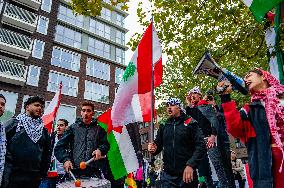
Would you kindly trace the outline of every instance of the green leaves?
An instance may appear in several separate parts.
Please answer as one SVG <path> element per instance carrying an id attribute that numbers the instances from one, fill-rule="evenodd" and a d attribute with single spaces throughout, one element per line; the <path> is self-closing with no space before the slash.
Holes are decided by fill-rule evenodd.
<path id="1" fill-rule="evenodd" d="M 217 81 L 204 75 L 192 75 L 193 70 L 199 61 L 206 49 L 210 51 L 213 57 L 220 66 L 226 68 L 231 71 L 240 76 L 244 76 L 247 71 L 255 67 L 268 68 L 266 52 L 267 49 L 264 41 L 265 27 L 255 21 L 249 9 L 239 0 L 196 0 L 192 1 L 180 0 L 173 1 L 157 0 L 152 0 L 154 6 L 153 13 L 155 26 L 158 32 L 159 37 L 163 47 L 163 51 L 168 57 L 168 61 L 164 67 L 163 85 L 156 89 L 156 97 L 161 100 L 165 100 L 170 96 L 178 97 L 183 100 L 188 90 L 196 85 L 200 86 L 204 92 L 208 89 L 215 88 Z M 137 14 L 139 16 L 141 25 L 145 25 L 145 23 L 150 21 L 145 19 L 146 10 L 139 6 Z M 245 97 L 238 93 L 234 93 L 234 97 L 241 105 L 247 101 L 249 97 Z M 134 49 L 138 43 L 133 41 L 139 41 L 141 36 L 135 35 L 128 44 Z"/>
<path id="2" fill-rule="evenodd" d="M 129 0 L 109 0 L 109 4 L 104 2 L 103 0 L 71 0 L 71 2 L 70 4 L 72 8 L 75 12 L 77 14 L 88 16 L 97 16 L 101 15 L 102 6 L 103 7 L 113 10 L 115 6 L 116 7 L 119 6 L 121 10 L 127 11 L 128 9 L 127 2 L 128 4 Z"/>

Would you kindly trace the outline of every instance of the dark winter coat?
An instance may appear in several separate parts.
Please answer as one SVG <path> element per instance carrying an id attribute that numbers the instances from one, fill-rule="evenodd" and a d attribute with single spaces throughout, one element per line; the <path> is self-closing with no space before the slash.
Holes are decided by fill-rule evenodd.
<path id="1" fill-rule="evenodd" d="M 183 112 L 182 115 L 176 118 L 170 118 L 166 121 L 164 125 L 161 125 L 158 131 L 155 141 L 154 141 L 157 146 L 157 149 L 154 155 L 159 154 L 163 150 L 164 171 L 169 174 L 175 176 L 182 176 L 184 169 L 188 165 L 195 169 L 197 168 L 200 161 L 202 160 L 206 153 L 206 149 L 204 139 L 202 132 L 198 126 L 198 123 L 192 118 L 188 118 Z"/>
<path id="2" fill-rule="evenodd" d="M 222 106 L 224 113 L 226 121 L 228 132 L 234 136 L 234 137 L 241 138 L 246 144 L 248 152 L 248 159 L 249 163 L 250 175 L 254 183 L 254 187 L 261 188 L 273 188 L 272 158 L 271 143 L 271 138 L 268 121 L 266 117 L 265 107 L 258 101 L 253 102 L 243 108 L 239 112 L 236 108 L 236 103 L 230 99 L 230 95 L 224 95 L 220 97 L 222 101 Z"/>
<path id="3" fill-rule="evenodd" d="M 93 157 L 92 154 L 97 148 L 101 151 L 102 155 L 106 155 L 110 148 L 110 146 L 107 140 L 107 135 L 106 131 L 99 126 L 94 119 L 90 125 L 84 124 L 81 118 L 78 118 L 75 123 L 68 127 L 65 131 L 61 139 L 57 143 L 54 149 L 55 156 L 59 162 L 63 163 L 69 159 L 72 163 L 74 168 L 79 170 L 80 163 L 86 161 L 87 161 Z M 88 165 L 86 170 L 84 171 L 86 176 L 92 176 L 93 174 L 91 169 L 95 169 L 97 165 L 93 162 Z"/>
<path id="4" fill-rule="evenodd" d="M 34 143 L 29 137 L 23 127 L 19 132 L 15 132 L 19 121 L 14 118 L 12 118 L 4 124 L 6 133 L 7 143 L 7 151 L 6 155 L 5 168 L 3 178 L 2 187 L 8 187 L 16 178 L 18 183 L 20 178 L 29 181 L 35 181 L 34 185 L 40 182 L 40 179 L 46 176 L 50 164 L 52 151 L 50 145 L 50 138 L 47 130 L 45 127 L 43 130 L 42 136 L 38 142 Z"/>
<path id="5" fill-rule="evenodd" d="M 186 109 L 186 114 L 192 117 L 198 122 L 199 126 L 201 129 L 204 136 L 207 137 L 213 134 L 213 135 L 217 135 L 217 130 L 205 115 L 204 115 L 207 110 L 206 106 L 202 106 L 204 105 L 200 106 L 192 107 L 187 106 Z M 204 110 L 204 114 L 203 112 Z"/>

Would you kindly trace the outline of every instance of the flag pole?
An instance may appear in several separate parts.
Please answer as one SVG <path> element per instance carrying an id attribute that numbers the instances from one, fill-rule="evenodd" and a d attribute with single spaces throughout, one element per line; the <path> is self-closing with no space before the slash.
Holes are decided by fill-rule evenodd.
<path id="1" fill-rule="evenodd" d="M 154 22 L 153 15 L 152 13 L 151 24 L 152 24 L 151 31 L 152 37 L 151 35 L 152 39 L 152 50 L 151 48 L 152 52 L 151 51 L 152 55 L 152 61 L 151 65 L 152 71 L 152 77 L 151 82 L 152 80 L 151 87 L 151 117 L 150 134 L 150 142 L 153 142 L 154 140 L 154 107 L 155 109 L 154 102 L 154 65 L 153 48 L 153 38 Z M 152 160 L 152 156 L 150 154 L 150 160 Z"/>

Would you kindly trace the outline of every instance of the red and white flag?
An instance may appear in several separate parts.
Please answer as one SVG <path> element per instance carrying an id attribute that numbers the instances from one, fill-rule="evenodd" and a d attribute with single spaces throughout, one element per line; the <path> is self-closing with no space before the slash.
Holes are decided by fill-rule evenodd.
<path id="1" fill-rule="evenodd" d="M 122 82 L 119 87 L 114 102 L 111 113 L 111 118 L 113 127 L 121 126 L 136 122 L 145 122 L 150 121 L 151 104 L 152 76 L 152 64 L 154 67 L 154 87 L 159 86 L 162 82 L 162 76 L 163 72 L 162 67 L 162 48 L 158 38 L 158 36 L 152 22 L 151 22 L 144 34 L 135 51 L 133 56 L 126 69 L 122 79 Z"/>
<path id="2" fill-rule="evenodd" d="M 53 122 L 56 116 L 58 109 L 60 105 L 61 97 L 62 87 L 62 83 L 60 83 L 59 88 L 59 89 L 56 93 L 49 105 L 45 111 L 42 117 L 42 118 L 45 128 L 47 128 L 49 133 L 51 133 L 53 128 Z"/>

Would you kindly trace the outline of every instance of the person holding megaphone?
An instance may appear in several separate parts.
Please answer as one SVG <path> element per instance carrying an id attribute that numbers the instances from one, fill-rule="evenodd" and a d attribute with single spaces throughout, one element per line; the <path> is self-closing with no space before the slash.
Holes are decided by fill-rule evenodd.
<path id="1" fill-rule="evenodd" d="M 226 84 L 226 88 L 220 95 L 228 132 L 233 136 L 242 140 L 247 145 L 248 155 L 249 169 L 254 188 L 279 188 L 283 187 L 284 179 L 284 172 L 283 168 L 284 162 L 284 86 L 274 77 L 269 73 L 263 70 L 257 68 L 250 71 L 244 78 L 245 84 L 251 96 L 251 103 L 246 105 L 238 112 L 236 102 L 231 100 L 230 95 L 232 91 L 232 85 L 227 81 L 222 81 L 218 83 L 218 87 L 224 87 Z"/>

